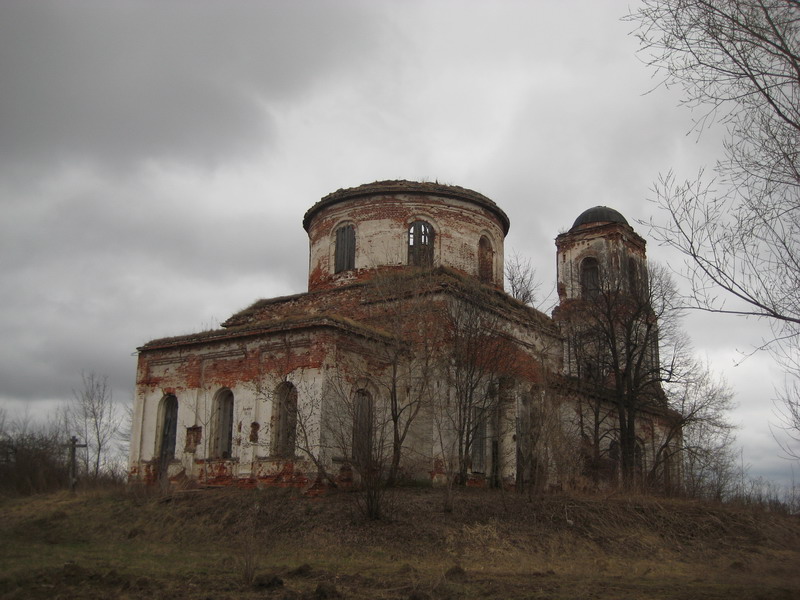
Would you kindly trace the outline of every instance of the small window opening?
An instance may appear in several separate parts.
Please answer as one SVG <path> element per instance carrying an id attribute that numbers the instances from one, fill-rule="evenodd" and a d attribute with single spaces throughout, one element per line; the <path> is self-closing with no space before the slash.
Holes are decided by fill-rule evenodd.
<path id="1" fill-rule="evenodd" d="M 426 221 L 415 221 L 411 225 L 408 231 L 408 264 L 413 266 L 428 267 L 433 266 L 434 230 Z"/>
<path id="2" fill-rule="evenodd" d="M 186 427 L 186 436 L 184 452 L 191 453 L 195 453 L 202 437 L 202 426 L 194 426 Z"/>
<path id="3" fill-rule="evenodd" d="M 335 257 L 335 266 L 334 273 L 355 269 L 355 230 L 353 225 L 346 225 L 337 229 L 336 234 Z"/>
<path id="4" fill-rule="evenodd" d="M 485 283 L 491 283 L 493 280 L 493 249 L 490 241 L 486 236 L 482 236 L 479 241 L 478 258 L 478 263 L 479 279 Z"/>
<path id="5" fill-rule="evenodd" d="M 283 382 L 278 387 L 274 395 L 272 445 L 272 455 L 279 458 L 289 458 L 294 457 L 297 419 L 297 389 L 291 382 Z"/>
<path id="6" fill-rule="evenodd" d="M 230 389 L 222 389 L 216 395 L 213 407 L 213 433 L 212 444 L 210 450 L 210 458 L 216 458 L 229 459 L 232 455 L 232 439 L 234 396 Z"/>

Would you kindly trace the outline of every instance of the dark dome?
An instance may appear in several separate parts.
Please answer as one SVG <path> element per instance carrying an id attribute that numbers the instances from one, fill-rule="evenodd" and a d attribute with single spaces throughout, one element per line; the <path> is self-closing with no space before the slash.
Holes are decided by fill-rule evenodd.
<path id="1" fill-rule="evenodd" d="M 621 213 L 611 208 L 604 206 L 596 206 L 585 211 L 576 219 L 572 227 L 574 229 L 582 225 L 603 222 L 619 223 L 628 225 L 627 221 Z"/>

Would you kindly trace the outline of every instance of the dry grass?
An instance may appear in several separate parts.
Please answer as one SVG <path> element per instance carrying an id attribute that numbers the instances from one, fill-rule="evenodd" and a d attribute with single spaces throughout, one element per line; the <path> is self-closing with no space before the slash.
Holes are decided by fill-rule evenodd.
<path id="1" fill-rule="evenodd" d="M 213 489 L 164 496 L 111 492 L 81 495 L 55 494 L 2 502 L 0 526 L 0 598 L 323 598 L 338 595 L 349 598 L 700 598 L 800 598 L 800 519 L 770 513 L 683 501 L 643 498 L 545 497 L 532 502 L 512 494 L 471 490 L 459 490 L 453 514 L 443 514 L 439 490 L 402 490 L 396 493 L 392 521 L 364 522 L 355 513 L 346 494 L 313 500 L 285 491 Z"/>

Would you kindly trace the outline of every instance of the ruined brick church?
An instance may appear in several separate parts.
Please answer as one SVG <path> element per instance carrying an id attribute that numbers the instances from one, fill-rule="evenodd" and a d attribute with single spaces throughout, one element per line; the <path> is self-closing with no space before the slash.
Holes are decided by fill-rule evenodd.
<path id="1" fill-rule="evenodd" d="M 613 485 L 618 479 L 625 440 L 637 478 L 669 479 L 677 468 L 668 461 L 681 439 L 658 383 L 647 386 L 634 412 L 620 413 L 604 351 L 587 352 L 597 344 L 573 334 L 587 318 L 586 303 L 613 285 L 628 307 L 648 278 L 644 241 L 618 212 L 606 207 L 593 207 L 579 215 L 570 229 L 556 238 L 558 306 L 550 317 L 504 292 L 504 239 L 510 227 L 507 215 L 490 199 L 466 188 L 427 182 L 383 181 L 331 193 L 312 206 L 302 219 L 310 246 L 308 292 L 260 300 L 226 320 L 219 329 L 151 341 L 139 348 L 130 455 L 130 479 L 153 482 L 158 479 L 212 484 L 310 486 L 352 484 L 375 474 L 392 479 L 493 486 Z M 650 317 L 643 319 L 652 330 L 637 368 L 658 369 L 657 326 Z"/>

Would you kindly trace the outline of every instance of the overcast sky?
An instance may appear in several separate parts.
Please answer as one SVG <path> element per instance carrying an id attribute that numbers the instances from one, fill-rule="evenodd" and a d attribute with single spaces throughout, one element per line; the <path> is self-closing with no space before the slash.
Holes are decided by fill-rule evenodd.
<path id="1" fill-rule="evenodd" d="M 636 0 L 456 1 L 161 2 L 6 0 L 0 3 L 0 207 L 0 401 L 11 414 L 44 414 L 80 386 L 81 370 L 108 375 L 117 401 L 129 403 L 133 395 L 137 347 L 151 339 L 213 327 L 254 300 L 307 290 L 308 246 L 301 218 L 309 206 L 331 191 L 383 179 L 431 180 L 471 188 L 493 199 L 512 220 L 505 250 L 532 260 L 546 291 L 555 279 L 555 236 L 590 206 L 607 205 L 620 210 L 646 239 L 647 227 L 634 221 L 660 217 L 648 199 L 653 181 L 669 170 L 688 178 L 720 156 L 721 143 L 714 131 L 690 136 L 692 115 L 676 93 L 659 87 L 639 58 L 631 24 L 620 20 Z M 722 316 L 694 315 L 686 322 L 697 348 L 736 389 L 738 436 L 750 473 L 790 482 L 791 463 L 781 459 L 769 428 L 773 397 L 783 378 L 766 356 L 756 355 L 735 366 L 768 332 L 763 325 Z M 680 260 L 651 242 L 648 257 L 680 269 Z"/>

